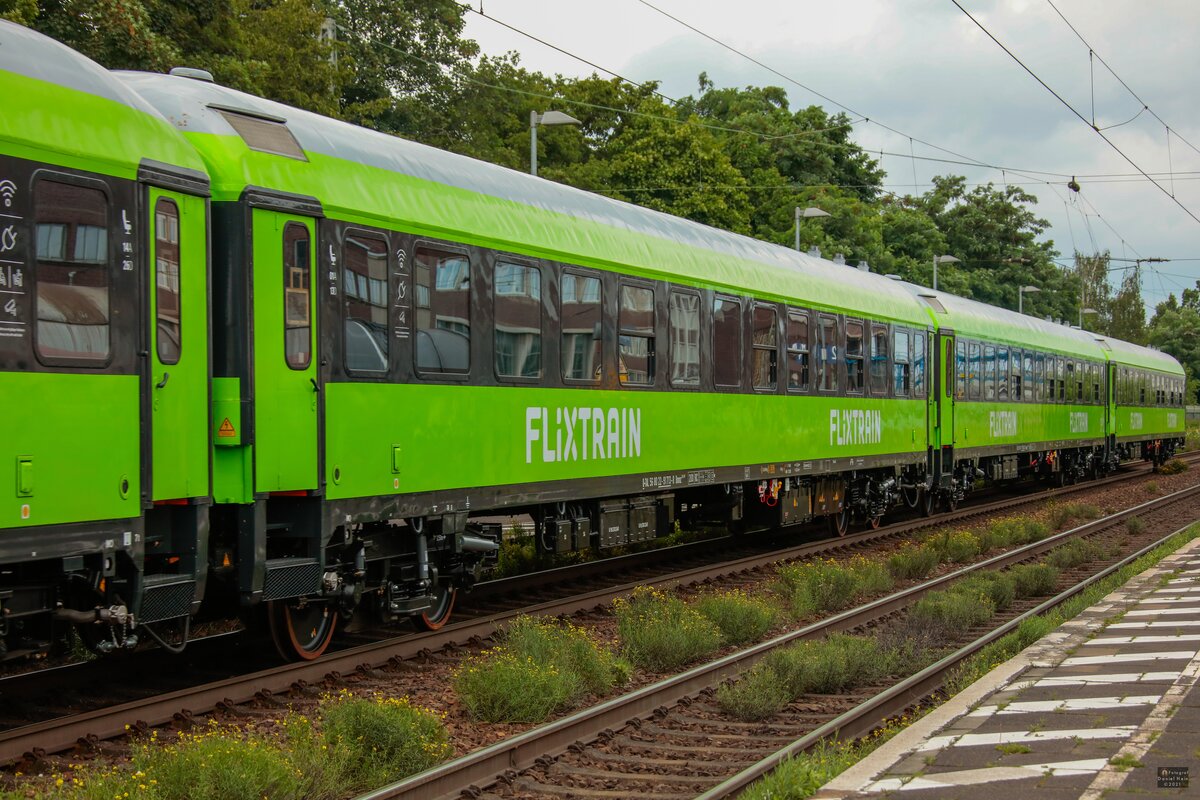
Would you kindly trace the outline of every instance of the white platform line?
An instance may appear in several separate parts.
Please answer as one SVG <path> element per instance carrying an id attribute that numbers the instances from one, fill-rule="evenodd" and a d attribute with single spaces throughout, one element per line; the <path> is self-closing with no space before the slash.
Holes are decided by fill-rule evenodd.
<path id="1" fill-rule="evenodd" d="M 1115 696 L 1086 698 L 1072 698 L 1064 700 L 1026 701 L 1011 702 L 1004 706 L 992 705 L 983 706 L 965 715 L 972 718 L 984 718 L 996 715 L 1000 716 L 1027 713 L 1044 713 L 1064 711 L 1085 711 L 1142 706 L 1156 704 L 1161 698 L 1160 694 L 1119 697 Z"/>
<path id="2" fill-rule="evenodd" d="M 1128 738 L 1136 729 L 1136 725 L 1078 729 L 996 732 L 977 734 L 963 734 L 936 736 L 929 739 L 918 748 L 918 752 L 926 752 L 951 747 L 991 746 L 1068 739 L 1117 739 Z"/>
<path id="3" fill-rule="evenodd" d="M 1196 626 L 1200 626 L 1200 618 L 1193 620 L 1187 620 L 1183 619 L 1160 621 L 1144 621 L 1124 622 L 1114 623 L 1106 627 L 1105 630 L 1116 629 L 1130 629 L 1163 628 L 1176 629 Z"/>
<path id="4" fill-rule="evenodd" d="M 900 778 L 888 778 L 875 781 L 862 788 L 866 792 L 901 791 L 928 789 L 942 789 L 950 787 L 987 784 L 1003 781 L 1028 779 L 1049 774 L 1055 776 L 1072 776 L 1093 774 L 1102 769 L 1106 762 L 1103 758 L 1082 760 L 1021 765 L 1006 767 L 991 767 L 929 774 L 907 780 Z"/>
<path id="5" fill-rule="evenodd" d="M 1050 676 L 1045 678 L 1015 684 L 1014 688 L 1020 689 L 1031 688 L 1060 687 L 1116 684 L 1129 683 L 1158 682 L 1174 681 L 1180 675 L 1180 671 L 1156 671 L 1137 673 L 1122 673 L 1070 676 Z"/>
<path id="6" fill-rule="evenodd" d="M 1116 663 L 1148 662 L 1170 660 L 1190 660 L 1197 655 L 1195 650 L 1174 650 L 1143 653 L 1122 653 L 1100 656 L 1076 656 L 1065 659 L 1059 664 L 1063 667 L 1082 666 Z"/>
<path id="7" fill-rule="evenodd" d="M 1183 615 L 1187 615 L 1200 618 L 1200 607 L 1193 607 L 1191 608 L 1140 609 L 1137 609 L 1127 612 L 1126 616 L 1133 617 L 1160 616 Z"/>
<path id="8" fill-rule="evenodd" d="M 1084 646 L 1129 644 L 1172 643 L 1180 643 L 1200 641 L 1200 634 L 1178 634 L 1174 635 L 1159 635 L 1096 637 L 1085 642 Z"/>

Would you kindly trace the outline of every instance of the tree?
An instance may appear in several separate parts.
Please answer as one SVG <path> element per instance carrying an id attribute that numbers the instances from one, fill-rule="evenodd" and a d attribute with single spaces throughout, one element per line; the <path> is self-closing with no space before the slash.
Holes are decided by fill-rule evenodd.
<path id="1" fill-rule="evenodd" d="M 1142 345 L 1147 343 L 1147 329 L 1145 315 L 1145 306 L 1140 289 L 1140 270 L 1134 269 L 1127 271 L 1115 296 L 1110 305 L 1110 326 L 1107 333 L 1116 338 Z"/>
<path id="2" fill-rule="evenodd" d="M 28 26 L 32 24 L 36 17 L 37 11 L 37 0 L 0 0 L 0 18 L 9 20 L 18 24 Z"/>
<path id="3" fill-rule="evenodd" d="M 1108 252 L 1089 255 L 1075 252 L 1074 277 L 1080 288 L 1079 293 L 1081 308 L 1092 308 L 1096 312 L 1084 320 L 1084 325 L 1092 330 L 1104 333 L 1111 333 L 1111 287 L 1108 280 L 1110 257 Z"/>
<path id="4" fill-rule="evenodd" d="M 1171 294 L 1166 301 L 1159 303 L 1148 327 L 1148 343 L 1176 358 L 1185 368 L 1189 376 L 1187 401 L 1195 403 L 1197 398 L 1193 376 L 1200 375 L 1200 280 L 1194 289 L 1184 289 L 1181 301 Z"/>

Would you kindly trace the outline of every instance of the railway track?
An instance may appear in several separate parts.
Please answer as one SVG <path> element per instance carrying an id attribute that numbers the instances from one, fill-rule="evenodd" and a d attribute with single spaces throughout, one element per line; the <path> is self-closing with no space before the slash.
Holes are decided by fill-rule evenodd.
<path id="1" fill-rule="evenodd" d="M 638 554 L 609 560 L 625 566 L 595 562 L 561 570 L 549 580 L 551 586 L 574 587 L 575 592 L 532 606 L 526 605 L 481 615 L 452 624 L 439 631 L 366 644 L 333 653 L 318 661 L 276 667 L 135 698 L 55 719 L 45 719 L 0 731 L 0 762 L 37 761 L 47 755 L 79 747 L 85 750 L 108 738 L 175 722 L 186 724 L 189 719 L 220 707 L 229 708 L 299 690 L 328 678 L 398 668 L 405 660 L 492 636 L 499 627 L 521 613 L 559 615 L 592 610 L 644 583 L 665 588 L 698 584 L 735 575 L 750 575 L 782 560 L 853 553 L 886 539 L 909 535 L 918 529 L 984 516 L 1137 477 L 1143 472 L 1136 469 L 1106 480 L 979 505 L 929 519 L 919 519 L 833 539 L 748 555 L 726 562 L 670 571 L 658 567 L 654 576 L 655 566 L 639 561 Z M 526 589 L 542 573 L 485 583 L 484 597 L 503 598 Z M 75 676 L 66 669 L 51 675 L 22 676 L 49 691 L 71 684 Z M 577 589 L 585 579 L 603 582 L 603 575 L 636 573 L 637 579 L 586 591 Z M 676 557 L 708 547 L 711 560 L 712 543 L 698 543 L 652 552 L 661 566 L 673 551 Z M 0 696 L 16 696 L 29 690 L 30 683 L 9 679 L 0 682 Z M 114 684 L 114 671 L 98 664 L 110 684 Z"/>
<path id="2" fill-rule="evenodd" d="M 1013 550 L 828 618 L 532 730 L 358 798 L 364 800 L 502 797 L 531 798 L 570 797 L 716 798 L 733 796 L 789 756 L 835 734 L 847 739 L 867 734 L 888 718 L 933 693 L 957 665 L 1034 614 L 1044 612 L 1146 552 L 1200 516 L 1200 484 Z M 791 705 L 780 717 L 758 723 L 730 721 L 712 700 L 716 685 L 743 672 L 772 650 L 839 631 L 861 630 L 884 622 L 921 597 L 980 570 L 1001 569 L 1035 558 L 1076 537 L 1125 538 L 1121 522 L 1136 515 L 1146 524 L 1133 549 L 1098 571 L 1064 573 L 1067 588 L 1046 602 L 1026 601 L 993 618 L 984 629 L 967 632 L 970 642 L 928 668 L 892 686 L 870 688 L 840 696 L 811 696 Z"/>

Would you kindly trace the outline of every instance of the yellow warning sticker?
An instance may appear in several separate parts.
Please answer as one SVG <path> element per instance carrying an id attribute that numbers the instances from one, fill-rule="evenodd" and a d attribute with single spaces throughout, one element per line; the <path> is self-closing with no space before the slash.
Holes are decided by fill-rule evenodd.
<path id="1" fill-rule="evenodd" d="M 218 436 L 224 438 L 236 437 L 236 431 L 229 418 L 227 416 L 218 428 Z"/>

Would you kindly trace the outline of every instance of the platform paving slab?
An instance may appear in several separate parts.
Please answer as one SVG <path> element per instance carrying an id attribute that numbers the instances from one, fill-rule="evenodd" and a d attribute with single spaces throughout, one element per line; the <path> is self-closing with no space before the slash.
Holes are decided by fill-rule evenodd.
<path id="1" fill-rule="evenodd" d="M 994 800 L 997 790 L 1011 797 L 1065 798 L 1099 800 L 1118 796 L 1186 796 L 1187 790 L 1158 787 L 1157 767 L 1200 766 L 1200 691 L 1192 691 L 1200 671 L 1200 539 L 1196 539 L 1117 589 L 897 735 L 816 793 L 822 799 L 887 797 L 921 800 Z M 1146 766 L 1122 769 L 1111 762 L 1140 762 Z M 1200 797 L 1200 782 L 1191 792 Z"/>

